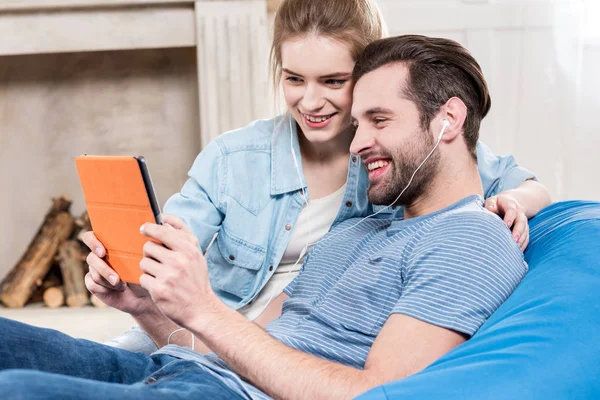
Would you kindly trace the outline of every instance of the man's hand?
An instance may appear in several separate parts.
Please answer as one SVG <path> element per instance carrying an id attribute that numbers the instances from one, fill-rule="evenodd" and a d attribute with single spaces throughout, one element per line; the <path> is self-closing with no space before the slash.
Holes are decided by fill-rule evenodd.
<path id="1" fill-rule="evenodd" d="M 144 273 L 140 280 L 142 287 L 148 290 L 152 298 L 163 314 L 180 326 L 186 327 L 193 320 L 206 314 L 215 312 L 215 306 L 220 302 L 210 287 L 208 276 L 207 263 L 199 247 L 198 239 L 185 225 L 181 219 L 173 215 L 162 214 L 163 225 L 147 223 L 141 227 L 142 234 L 153 240 L 146 242 L 143 249 L 144 257 L 140 263 L 140 267 Z"/>
<path id="2" fill-rule="evenodd" d="M 488 210 L 497 214 L 502 218 L 507 226 L 512 229 L 512 236 L 524 252 L 529 242 L 529 229 L 528 220 L 525 209 L 511 193 L 510 191 L 506 191 L 499 194 L 499 195 L 488 198 L 485 203 L 485 206 Z"/>
<path id="3" fill-rule="evenodd" d="M 101 242 L 97 239 L 92 231 L 84 233 L 83 241 L 91 251 L 87 257 L 87 262 L 89 267 L 89 271 L 85 277 L 85 284 L 89 291 L 96 296 L 103 302 L 109 306 L 130 314 L 134 316 L 145 312 L 154 307 L 155 307 L 148 292 L 139 285 L 130 285 L 120 280 L 119 275 L 102 259 L 107 252 Z"/>

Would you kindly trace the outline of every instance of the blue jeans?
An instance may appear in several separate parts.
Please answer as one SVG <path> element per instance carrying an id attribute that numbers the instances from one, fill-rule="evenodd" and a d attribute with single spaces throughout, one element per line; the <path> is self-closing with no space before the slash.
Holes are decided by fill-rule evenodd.
<path id="1" fill-rule="evenodd" d="M 149 356 L 120 349 L 81 339 L 75 339 L 57 331 L 34 327 L 0 317 L 0 399 L 145 399 L 240 399 L 240 396 L 219 379 L 192 361 L 182 360 L 166 355 Z"/>

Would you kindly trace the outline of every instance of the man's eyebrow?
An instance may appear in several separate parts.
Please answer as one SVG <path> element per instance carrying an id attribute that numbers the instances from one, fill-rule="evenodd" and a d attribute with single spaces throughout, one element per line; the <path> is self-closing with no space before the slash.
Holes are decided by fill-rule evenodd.
<path id="1" fill-rule="evenodd" d="M 384 114 L 388 115 L 393 114 L 393 110 L 382 107 L 375 107 L 367 110 L 362 114 L 365 116 L 371 116 L 375 114 Z"/>
<path id="2" fill-rule="evenodd" d="M 348 79 L 352 76 L 352 72 L 336 72 L 334 73 L 325 75 L 320 77 L 321 79 L 342 78 Z M 282 71 L 295 76 L 301 76 L 303 75 L 294 72 L 286 68 L 282 68 Z"/>

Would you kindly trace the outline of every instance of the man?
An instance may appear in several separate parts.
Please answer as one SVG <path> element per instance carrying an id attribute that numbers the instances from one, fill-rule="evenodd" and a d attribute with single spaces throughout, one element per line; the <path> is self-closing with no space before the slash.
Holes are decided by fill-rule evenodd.
<path id="1" fill-rule="evenodd" d="M 370 45 L 356 64 L 353 115 L 357 129 L 351 151 L 360 156 L 369 173 L 369 199 L 374 203 L 404 205 L 404 219 L 347 220 L 331 231 L 312 251 L 300 274 L 270 306 L 269 315 L 281 315 L 263 329 L 221 303 L 210 288 L 205 261 L 195 239 L 178 218 L 166 215 L 167 226 L 146 224 L 143 233 L 165 245 L 146 245 L 141 282 L 162 314 L 203 341 L 215 353 L 204 356 L 185 347 L 169 345 L 150 356 L 112 348 L 8 321 L 0 321 L 3 340 L 0 355 L 1 368 L 31 368 L 48 372 L 10 371 L 0 372 L 0 396 L 71 398 L 301 398 L 314 399 L 351 398 L 376 386 L 414 374 L 469 338 L 511 293 L 527 271 L 522 254 L 503 221 L 483 208 L 482 189 L 474 153 L 480 122 L 490 107 L 490 98 L 479 66 L 466 50 L 453 41 L 414 36 L 383 39 Z"/>

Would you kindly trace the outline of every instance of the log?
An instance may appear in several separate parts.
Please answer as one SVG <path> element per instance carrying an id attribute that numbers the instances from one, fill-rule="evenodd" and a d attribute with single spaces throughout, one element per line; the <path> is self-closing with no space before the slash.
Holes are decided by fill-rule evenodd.
<path id="1" fill-rule="evenodd" d="M 27 304 L 43 302 L 43 295 L 46 289 L 53 287 L 61 286 L 62 282 L 61 274 L 59 265 L 53 264 L 48 274 L 44 277 L 40 286 L 36 288 L 32 295 L 28 301 Z"/>
<path id="2" fill-rule="evenodd" d="M 60 307 L 64 305 L 65 299 L 63 288 L 61 285 L 57 287 L 53 287 L 46 289 L 43 295 L 43 299 L 46 306 L 50 308 L 56 308 Z"/>
<path id="3" fill-rule="evenodd" d="M 99 298 L 94 295 L 91 295 L 90 298 L 92 304 L 96 307 L 100 308 L 104 308 L 109 307 L 104 303 L 99 299 Z"/>
<path id="4" fill-rule="evenodd" d="M 68 212 L 72 203 L 72 201 L 68 196 L 64 194 L 57 198 L 53 198 L 53 203 L 45 217 L 44 223 L 49 219 L 56 217 L 59 214 L 63 212 Z"/>
<path id="5" fill-rule="evenodd" d="M 73 238 L 83 242 L 83 235 L 87 232 L 92 230 L 91 223 L 87 211 L 84 211 L 81 216 L 75 219 L 76 228 L 74 232 Z"/>
<path id="6" fill-rule="evenodd" d="M 66 199 L 62 197 L 55 201 L 39 230 L 23 256 L 2 283 L 0 298 L 6 307 L 15 308 L 23 307 L 43 278 L 49 271 L 60 244 L 70 236 L 74 228 L 74 218 L 66 211 L 55 212 L 60 208 L 64 208 L 64 204 L 58 204 Z"/>
<path id="7" fill-rule="evenodd" d="M 84 270 L 82 266 L 84 260 L 86 256 L 78 241 L 74 240 L 69 240 L 62 243 L 59 248 L 59 262 L 63 280 L 64 291 L 66 298 L 66 304 L 70 307 L 79 307 L 89 304 L 88 292 L 84 280 Z"/>

